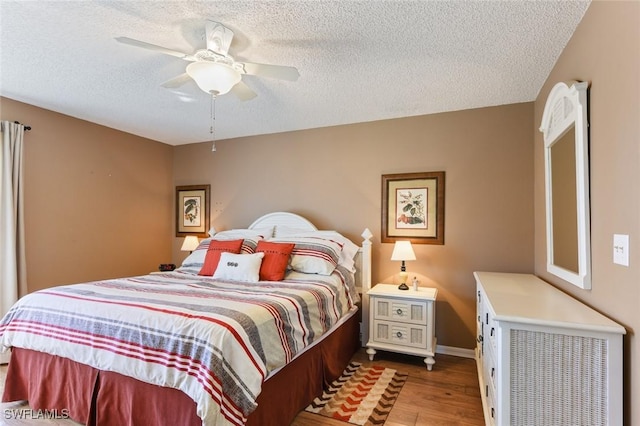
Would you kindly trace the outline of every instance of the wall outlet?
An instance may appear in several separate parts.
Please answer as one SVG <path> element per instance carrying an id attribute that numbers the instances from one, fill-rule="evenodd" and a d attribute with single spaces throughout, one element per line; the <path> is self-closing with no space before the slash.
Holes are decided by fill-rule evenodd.
<path id="1" fill-rule="evenodd" d="M 613 263 L 625 266 L 629 266 L 629 235 L 618 234 L 614 234 L 613 241 Z"/>

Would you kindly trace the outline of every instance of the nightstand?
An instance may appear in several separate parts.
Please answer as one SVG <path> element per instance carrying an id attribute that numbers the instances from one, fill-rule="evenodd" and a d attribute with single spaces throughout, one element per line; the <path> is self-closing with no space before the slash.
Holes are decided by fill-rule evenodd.
<path id="1" fill-rule="evenodd" d="M 425 357 L 424 362 L 430 372 L 435 362 L 435 349 L 436 345 L 435 328 L 435 305 L 437 293 L 437 289 L 433 288 L 419 287 L 417 291 L 411 290 L 398 290 L 397 285 L 385 284 L 378 284 L 366 293 L 370 296 L 369 307 L 369 338 L 366 351 L 372 361 L 377 349 Z"/>

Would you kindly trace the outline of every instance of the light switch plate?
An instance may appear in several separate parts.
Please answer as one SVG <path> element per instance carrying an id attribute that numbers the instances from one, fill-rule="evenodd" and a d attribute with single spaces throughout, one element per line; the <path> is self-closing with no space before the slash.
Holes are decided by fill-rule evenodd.
<path id="1" fill-rule="evenodd" d="M 619 234 L 614 234 L 613 241 L 613 263 L 625 266 L 629 266 L 629 235 Z"/>

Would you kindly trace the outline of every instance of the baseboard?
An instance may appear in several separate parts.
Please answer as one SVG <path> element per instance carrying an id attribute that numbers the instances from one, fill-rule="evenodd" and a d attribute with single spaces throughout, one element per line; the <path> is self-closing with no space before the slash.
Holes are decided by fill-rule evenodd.
<path id="1" fill-rule="evenodd" d="M 436 351 L 435 349 L 436 354 L 441 354 L 461 357 L 474 359 L 476 358 L 475 349 L 469 349 L 453 347 L 440 345 L 436 345 Z M 362 349 L 367 347 L 362 341 L 362 333 L 360 333 L 360 342 Z"/>
<path id="2" fill-rule="evenodd" d="M 475 349 L 469 349 L 453 347 L 448 346 L 436 345 L 436 353 L 439 354 L 449 355 L 461 357 L 466 358 L 475 358 Z"/>

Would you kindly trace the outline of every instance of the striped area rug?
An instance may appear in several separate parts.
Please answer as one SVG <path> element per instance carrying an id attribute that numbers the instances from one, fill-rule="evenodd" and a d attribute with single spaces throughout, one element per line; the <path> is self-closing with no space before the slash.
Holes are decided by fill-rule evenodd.
<path id="1" fill-rule="evenodd" d="M 338 379 L 332 383 L 328 389 L 324 391 L 322 396 L 315 399 L 305 410 L 314 413 L 353 424 L 366 426 L 373 425 L 383 425 L 395 402 L 399 393 L 407 379 L 408 375 L 399 373 L 396 370 L 375 365 L 366 367 L 360 363 L 352 362 Z"/>

